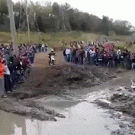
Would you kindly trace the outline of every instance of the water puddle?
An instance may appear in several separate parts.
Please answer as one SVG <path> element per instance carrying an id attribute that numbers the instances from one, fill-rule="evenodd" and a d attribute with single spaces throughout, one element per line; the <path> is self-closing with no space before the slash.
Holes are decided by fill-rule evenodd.
<path id="1" fill-rule="evenodd" d="M 111 114 L 109 110 L 100 108 L 91 103 L 89 103 L 86 101 L 79 103 L 78 104 L 68 108 L 65 108 L 62 112 L 62 109 L 60 113 L 64 114 L 66 117 L 65 119 L 57 118 L 57 122 L 44 121 L 42 122 L 38 120 L 28 119 L 28 118 L 0 111 L 0 135 L 70 135 L 68 134 L 73 135 L 85 134 L 92 135 L 108 135 L 112 134 L 112 132 L 120 129 L 120 120 L 118 119 L 111 118 Z M 128 132 L 124 130 L 128 130 L 128 129 L 124 127 L 123 133 L 124 132 L 128 133 Z"/>
<path id="2" fill-rule="evenodd" d="M 78 135 L 79 134 L 99 135 L 103 134 L 108 135 L 110 134 L 110 130 L 114 130 L 119 128 L 115 121 L 112 119 L 110 119 L 108 114 L 103 112 L 105 111 L 105 110 L 94 107 L 94 105 L 86 102 L 82 102 L 77 105 L 67 109 L 66 108 L 66 112 L 62 112 L 66 115 L 66 119 L 58 119 L 58 122 L 42 122 L 42 135 L 43 133 L 50 134 L 57 134 L 61 135 L 74 134 Z"/>

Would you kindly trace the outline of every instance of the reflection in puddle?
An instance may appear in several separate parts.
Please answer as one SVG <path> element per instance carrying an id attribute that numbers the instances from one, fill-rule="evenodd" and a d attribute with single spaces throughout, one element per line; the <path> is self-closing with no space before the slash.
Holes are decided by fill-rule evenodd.
<path id="1" fill-rule="evenodd" d="M 2 111 L 0 111 L 0 135 L 64 135 L 68 134 L 73 135 L 83 134 L 94 135 L 110 135 L 111 131 L 115 131 L 115 130 L 119 129 L 119 124 L 117 119 L 117 121 L 111 118 L 109 113 L 105 113 L 107 110 L 95 107 L 94 106 L 93 104 L 86 102 L 82 102 L 70 108 L 67 108 L 61 112 L 59 113 L 62 113 L 67 117 L 64 119 L 57 118 L 58 121 L 56 122 L 45 121 L 43 122 L 37 120 L 27 119 L 26 117 L 22 117 L 17 115 L 6 113 Z"/>
<path id="2" fill-rule="evenodd" d="M 74 134 L 79 135 L 77 134 L 102 135 L 109 135 L 111 131 L 106 128 L 106 125 L 112 130 L 120 128 L 117 126 L 119 125 L 113 125 L 114 120 L 109 118 L 107 115 L 109 114 L 106 114 L 106 117 L 102 117 L 101 115 L 105 112 L 101 109 L 98 109 L 93 106 L 94 105 L 86 102 L 82 102 L 75 106 L 70 108 L 67 113 L 63 113 L 66 115 L 66 119 L 58 120 L 58 122 L 43 122 L 42 127 L 42 135 L 43 133 L 52 134 L 57 134 L 61 135 L 72 134 L 70 135 Z M 110 124 L 110 127 L 109 126 Z"/>
<path id="3" fill-rule="evenodd" d="M 6 113 L 2 111 L 0 111 L 0 135 L 27 135 L 26 130 L 25 122 L 25 118 L 24 117 L 20 117 L 20 116 L 8 113 Z"/>

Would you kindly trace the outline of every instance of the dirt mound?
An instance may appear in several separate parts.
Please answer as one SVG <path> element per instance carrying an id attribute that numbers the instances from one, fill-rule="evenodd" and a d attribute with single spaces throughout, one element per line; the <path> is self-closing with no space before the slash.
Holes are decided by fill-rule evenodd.
<path id="1" fill-rule="evenodd" d="M 95 100 L 95 104 L 96 102 L 97 104 L 106 108 L 108 108 L 113 109 L 113 110 L 122 112 L 132 116 L 135 117 L 135 95 L 133 91 L 132 92 L 130 88 L 125 88 L 124 86 L 121 90 L 121 87 L 119 90 L 119 88 L 114 91 L 110 90 L 112 91 L 106 91 L 106 95 L 104 97 L 100 96 Z"/>
<path id="2" fill-rule="evenodd" d="M 135 117 L 135 96 L 131 91 L 130 93 L 124 92 L 120 92 L 113 94 L 111 97 L 111 102 L 114 104 L 118 104 L 116 105 L 115 105 L 115 109 L 122 112 L 129 114 Z"/>
<path id="3" fill-rule="evenodd" d="M 72 91 L 76 89 L 78 89 L 89 88 L 100 84 L 111 79 L 116 77 L 115 72 L 111 72 L 107 70 L 103 67 L 101 68 L 100 66 L 100 71 L 97 66 L 93 67 L 87 66 L 86 67 L 82 66 L 77 66 L 72 64 L 70 65 L 64 64 L 66 65 L 48 67 L 42 68 L 39 70 L 32 68 L 33 72 L 28 80 L 24 84 L 20 85 L 19 91 L 10 94 L 10 96 L 11 96 L 22 99 L 34 97 L 41 95 L 53 95 L 51 94 L 57 95 L 61 95 L 61 94 L 66 92 L 67 90 L 67 88 Z"/>

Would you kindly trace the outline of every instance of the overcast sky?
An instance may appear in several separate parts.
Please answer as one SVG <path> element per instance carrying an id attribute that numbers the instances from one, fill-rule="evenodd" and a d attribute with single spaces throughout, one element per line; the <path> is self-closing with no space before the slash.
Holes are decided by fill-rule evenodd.
<path id="1" fill-rule="evenodd" d="M 60 4 L 64 4 L 66 2 L 72 6 L 70 7 L 77 8 L 81 11 L 86 12 L 87 12 L 94 15 L 98 16 L 98 17 L 102 18 L 103 15 L 105 15 L 114 20 L 126 20 L 130 22 L 134 27 L 135 25 L 135 0 L 50 0 L 48 1 L 55 2 L 56 2 Z M 46 3 L 44 2 L 49 0 L 39 0 L 37 1 L 41 3 Z M 23 0 L 11 0 L 14 2 L 21 1 L 25 1 Z M 36 2 L 37 0 L 33 0 L 31 1 Z M 29 1 L 31 0 L 27 0 Z"/>

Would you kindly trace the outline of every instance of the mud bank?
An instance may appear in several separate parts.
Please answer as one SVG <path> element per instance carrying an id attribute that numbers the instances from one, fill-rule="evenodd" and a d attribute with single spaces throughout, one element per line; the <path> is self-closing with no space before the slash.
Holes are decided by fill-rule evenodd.
<path id="1" fill-rule="evenodd" d="M 120 87 L 114 90 L 112 89 L 108 91 L 101 91 L 104 93 L 102 93 L 103 95 L 101 96 L 99 96 L 99 98 L 94 101 L 101 106 L 111 109 L 116 110 L 114 111 L 119 111 L 123 113 L 125 113 L 134 117 L 135 117 L 135 95 L 134 91 L 131 91 L 133 90 L 129 88 L 122 86 L 124 87 Z M 103 96 L 104 95 L 104 98 Z"/>
<path id="2" fill-rule="evenodd" d="M 126 75 L 127 77 L 125 81 L 124 80 L 122 77 L 124 76 L 122 74 L 121 78 L 116 79 L 116 80 L 119 84 L 119 85 L 113 86 L 115 80 L 111 80 L 110 84 L 108 88 L 102 89 L 100 91 L 96 92 L 97 91 L 88 94 L 88 96 L 86 100 L 89 102 L 91 102 L 100 106 L 100 107 L 108 109 L 110 114 L 113 115 L 110 117 L 114 119 L 118 119 L 122 121 L 123 122 L 119 125 L 122 130 L 118 130 L 111 133 L 116 134 L 122 134 L 123 131 L 123 129 L 130 128 L 128 129 L 134 130 L 135 128 L 135 95 L 134 91 L 131 87 L 131 79 L 134 75 L 133 71 L 129 72 L 128 71 L 128 75 Z M 124 81 L 122 85 L 120 85 L 121 80 L 122 81 Z M 127 121 L 126 122 L 124 125 L 123 121 Z"/>

